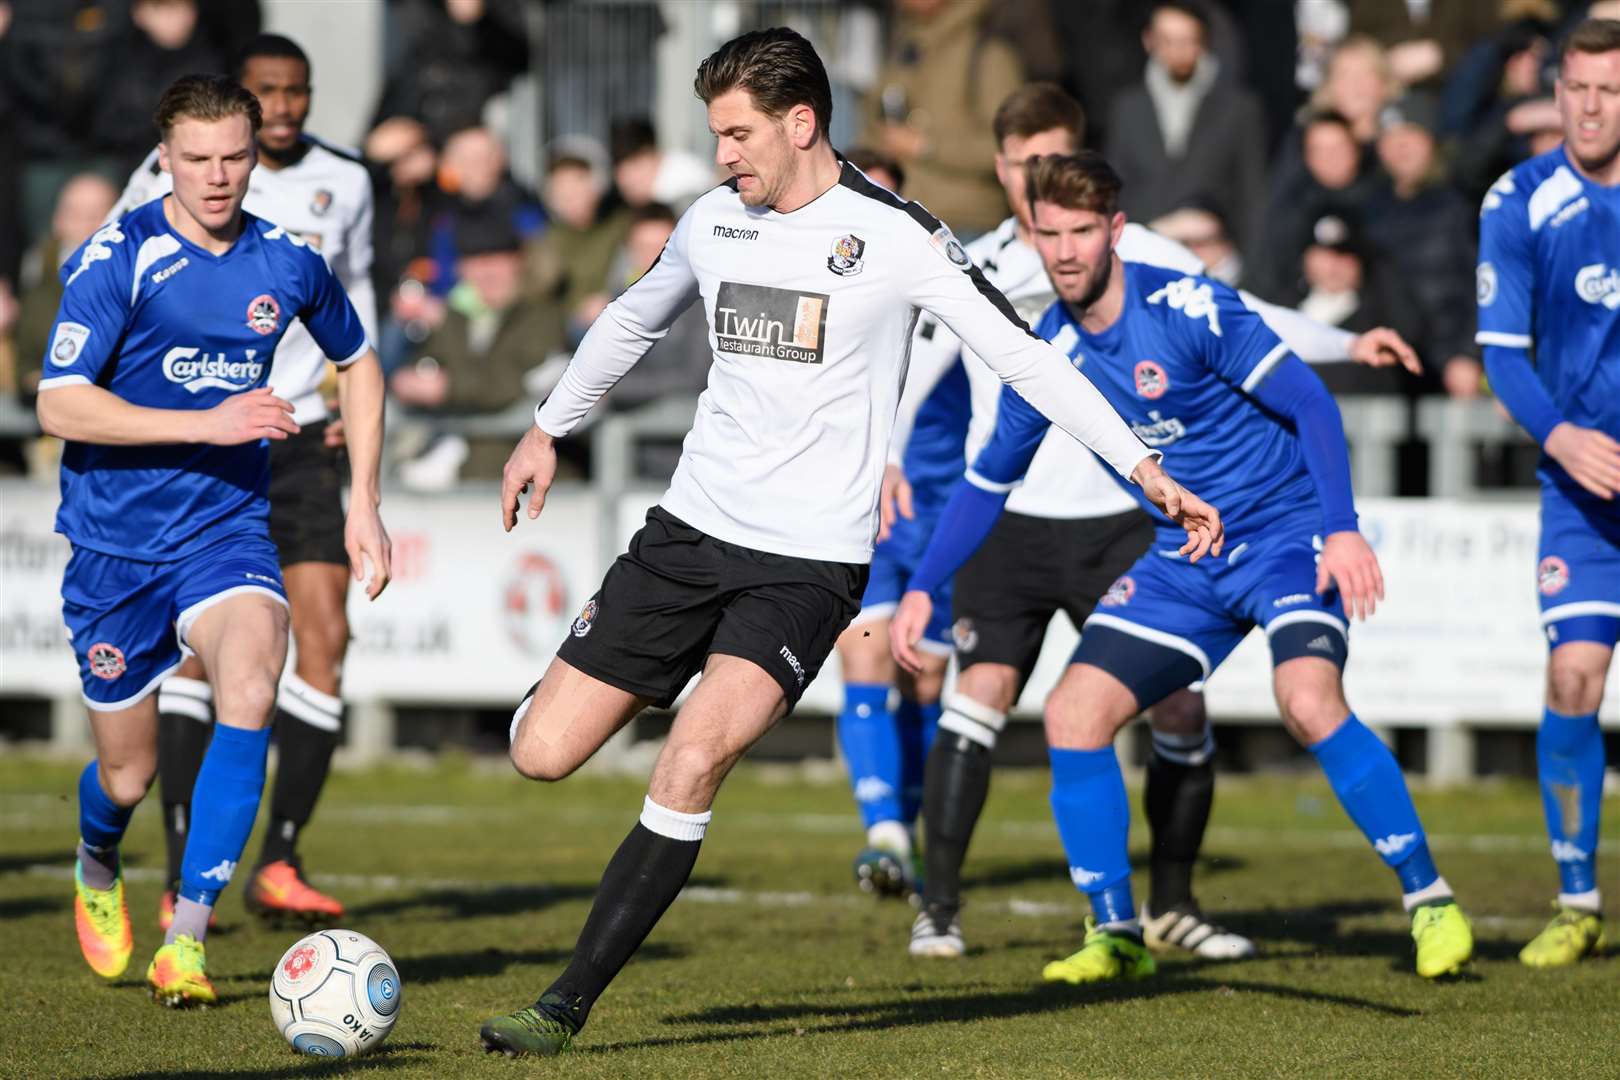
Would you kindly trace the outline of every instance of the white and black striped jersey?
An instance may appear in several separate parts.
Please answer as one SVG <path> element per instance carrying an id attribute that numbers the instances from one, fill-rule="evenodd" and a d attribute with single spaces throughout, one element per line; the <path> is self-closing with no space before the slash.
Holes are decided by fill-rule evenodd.
<path id="1" fill-rule="evenodd" d="M 1006 510 L 1040 518 L 1070 519 L 1109 516 L 1135 509 L 1138 502 L 1108 475 L 1088 450 L 1054 428 L 1041 443 L 1022 482 L 1009 493 Z M 996 426 L 1001 384 L 990 369 L 950 333 L 930 329 L 927 342 L 914 345 L 914 373 L 900 407 L 896 433 L 897 444 L 909 433 L 911 422 L 930 388 L 960 354 L 969 379 L 972 416 L 966 438 L 966 460 L 972 462 Z M 1038 251 L 1018 238 L 1015 218 L 1009 217 L 995 230 L 966 245 L 966 251 L 990 283 L 1002 292 L 1025 321 L 1033 325 L 1056 298 Z M 1353 335 L 1242 292 L 1243 303 L 1258 314 L 1296 354 L 1312 363 L 1345 360 Z M 1187 247 L 1132 221 L 1126 224 L 1115 251 L 1123 261 L 1173 269 L 1189 274 L 1204 274 L 1203 264 Z M 889 458 L 897 462 L 903 446 L 893 446 Z"/>
<path id="2" fill-rule="evenodd" d="M 935 316 L 1025 398 L 1126 476 L 1150 453 L 1066 357 L 1030 333 L 1003 296 L 987 282 L 946 227 L 919 206 L 892 195 L 846 163 L 836 184 L 807 205 L 787 214 L 746 206 L 730 182 L 705 194 L 684 214 L 655 266 L 604 310 L 588 333 L 554 392 L 536 411 L 536 424 L 551 436 L 565 436 L 692 302 L 701 298 L 708 320 L 713 364 L 677 469 L 660 505 L 705 533 L 743 547 L 797 557 L 855 563 L 869 562 L 876 530 L 879 487 L 919 309 Z"/>
<path id="3" fill-rule="evenodd" d="M 307 152 L 296 162 L 279 169 L 268 169 L 262 162 L 252 171 L 243 209 L 292 232 L 323 256 L 354 305 L 370 342 L 375 344 L 377 328 L 376 300 L 370 275 L 372 259 L 373 199 L 369 173 L 356 156 L 306 134 Z M 328 413 L 319 389 L 326 373 L 327 358 L 300 321 L 293 323 L 275 350 L 268 384 L 295 407 L 294 419 L 301 425 L 319 421 Z M 160 169 L 155 148 L 132 175 L 109 220 L 172 191 L 172 176 Z"/>

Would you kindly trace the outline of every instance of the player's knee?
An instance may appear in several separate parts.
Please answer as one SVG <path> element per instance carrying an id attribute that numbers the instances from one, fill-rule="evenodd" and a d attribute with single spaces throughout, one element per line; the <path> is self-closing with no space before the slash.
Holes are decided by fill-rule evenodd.
<path id="1" fill-rule="evenodd" d="M 1208 726 L 1207 716 L 1201 693 L 1183 690 L 1172 694 L 1150 709 L 1150 724 L 1155 735 L 1178 736 L 1203 736 Z"/>
<path id="2" fill-rule="evenodd" d="M 1548 708 L 1563 715 L 1578 716 L 1596 711 L 1602 696 L 1605 670 L 1562 655 L 1574 651 L 1567 648 L 1554 651 L 1548 664 L 1546 693 Z"/>
<path id="3" fill-rule="evenodd" d="M 513 743 L 510 749 L 510 758 L 516 770 L 527 779 L 546 782 L 560 781 L 573 773 L 580 763 L 566 757 L 554 748 L 536 740 L 520 740 Z"/>
<path id="4" fill-rule="evenodd" d="M 227 725 L 254 730 L 264 727 L 269 722 L 275 707 L 278 691 L 277 680 L 270 672 L 259 672 L 251 676 L 237 680 L 230 687 L 216 687 L 216 718 Z"/>
<path id="5" fill-rule="evenodd" d="M 148 760 L 130 761 L 110 765 L 107 761 L 101 761 L 99 771 L 102 785 L 113 802 L 120 806 L 129 807 L 138 804 L 144 797 L 156 774 L 156 758 Z"/>
<path id="6" fill-rule="evenodd" d="M 1344 720 L 1349 710 L 1336 674 L 1331 679 L 1314 677 L 1285 678 L 1279 673 L 1275 688 L 1278 706 L 1285 724 L 1297 739 L 1309 745 L 1318 742 L 1332 734 Z"/>
<path id="7" fill-rule="evenodd" d="M 1007 665 L 987 663 L 970 665 L 960 672 L 955 692 L 1002 713 L 1010 711 L 1017 693 L 1018 675 L 1015 669 Z"/>
<path id="8" fill-rule="evenodd" d="M 1129 717 L 1129 710 L 1123 718 L 1114 710 L 1109 710 L 1098 696 L 1060 683 L 1048 697 L 1043 710 L 1043 719 L 1049 745 L 1069 749 L 1095 749 L 1110 745 L 1119 728 Z"/>

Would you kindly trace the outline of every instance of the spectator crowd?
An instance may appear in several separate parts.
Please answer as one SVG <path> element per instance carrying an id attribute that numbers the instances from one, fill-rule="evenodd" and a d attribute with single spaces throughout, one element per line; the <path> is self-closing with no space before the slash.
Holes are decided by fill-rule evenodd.
<path id="1" fill-rule="evenodd" d="M 1188 245 L 1217 278 L 1350 331 L 1390 325 L 1417 347 L 1428 374 L 1354 368 L 1323 372 L 1337 394 L 1488 395 L 1473 338 L 1476 210 L 1488 186 L 1511 165 L 1558 143 L 1558 117 L 1551 98 L 1561 36 L 1585 16 L 1620 17 L 1620 0 L 872 0 L 730 4 L 755 23 L 789 21 L 812 37 L 834 71 L 841 150 L 898 184 L 966 238 L 994 228 L 1008 213 L 996 175 L 992 116 L 1006 95 L 1035 78 L 1060 83 L 1085 106 L 1087 144 L 1102 150 L 1122 175 L 1126 214 Z M 710 160 L 660 139 L 647 107 L 612 118 L 603 131 L 550 138 L 536 160 L 514 170 L 508 148 L 533 143 L 511 131 L 513 81 L 577 80 L 579 72 L 539 70 L 540 0 L 387 0 L 387 62 L 374 116 L 359 148 L 374 183 L 374 277 L 382 321 L 378 344 L 393 395 L 395 475 L 424 491 L 497 476 L 520 413 L 555 381 L 592 320 L 654 261 L 686 205 L 719 179 Z M 0 0 L 0 395 L 13 419 L 26 416 L 61 289 L 57 267 L 103 220 L 156 137 L 150 117 L 163 86 L 188 71 L 222 71 L 265 23 L 259 0 Z M 701 392 L 710 360 L 702 313 L 691 311 L 605 401 L 608 412 Z M 0 473 L 30 467 L 22 440 L 0 438 Z M 565 469 L 588 473 L 588 440 L 572 440 Z M 659 4 L 613 3 L 657 29 Z M 673 449 L 640 459 L 654 474 L 674 467 Z M 646 68 L 646 55 L 624 55 L 625 70 Z"/>

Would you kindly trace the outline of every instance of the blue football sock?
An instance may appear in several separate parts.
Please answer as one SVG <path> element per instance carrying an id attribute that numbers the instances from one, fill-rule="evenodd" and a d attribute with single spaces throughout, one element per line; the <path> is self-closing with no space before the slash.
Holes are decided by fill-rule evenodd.
<path id="1" fill-rule="evenodd" d="M 1583 716 L 1566 716 L 1547 709 L 1537 736 L 1538 771 L 1547 827 L 1564 894 L 1586 893 L 1598 888 L 1595 866 L 1605 765 L 1605 746 L 1595 713 Z"/>
<path id="2" fill-rule="evenodd" d="M 1428 849 L 1425 835 L 1397 761 L 1383 742 L 1352 713 L 1331 736 L 1310 747 L 1344 809 L 1382 858 L 1397 874 L 1404 894 L 1410 895 L 1426 891 L 1440 879 Z"/>
<path id="3" fill-rule="evenodd" d="M 901 820 L 901 746 L 893 715 L 887 707 L 889 686 L 851 683 L 845 686 L 845 703 L 836 723 L 839 743 L 847 764 L 854 793 L 864 824 L 868 828 L 879 822 Z"/>
<path id="4" fill-rule="evenodd" d="M 192 801 L 191 826 L 182 863 L 181 897 L 211 907 L 232 876 L 252 830 L 264 784 L 270 728 L 250 731 L 218 723 L 196 781 Z"/>
<path id="5" fill-rule="evenodd" d="M 1129 809 L 1123 777 L 1113 747 L 1092 750 L 1049 749 L 1052 777 L 1051 804 L 1074 884 L 1088 895 L 1098 925 L 1133 921 L 1137 917 L 1131 888 L 1128 852 Z"/>
<path id="6" fill-rule="evenodd" d="M 134 807 L 122 807 L 112 801 L 99 782 L 99 763 L 92 759 L 81 773 L 79 781 L 79 798 L 81 846 L 79 851 L 80 877 L 87 887 L 98 889 L 111 888 L 117 877 L 119 866 L 118 847 L 133 812 Z"/>
<path id="7" fill-rule="evenodd" d="M 941 710 L 940 702 L 921 704 L 902 697 L 895 717 L 900 741 L 901 810 L 903 823 L 910 827 L 914 825 L 919 814 L 923 795 L 925 766 L 932 744 Z"/>

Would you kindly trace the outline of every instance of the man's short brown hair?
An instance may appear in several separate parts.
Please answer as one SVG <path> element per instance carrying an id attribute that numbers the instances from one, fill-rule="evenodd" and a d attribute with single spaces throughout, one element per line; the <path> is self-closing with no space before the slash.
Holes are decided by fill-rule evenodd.
<path id="1" fill-rule="evenodd" d="M 1577 25 L 1565 42 L 1561 59 L 1566 59 L 1572 53 L 1600 54 L 1620 49 L 1620 19 L 1588 19 Z"/>
<path id="2" fill-rule="evenodd" d="M 1036 202 L 1047 202 L 1067 209 L 1091 211 L 1110 218 L 1118 211 L 1122 183 L 1117 173 L 1101 155 L 1092 151 L 1082 151 L 1074 155 L 1046 155 L 1037 159 L 1027 170 L 1027 198 L 1032 211 Z"/>
<path id="3" fill-rule="evenodd" d="M 993 130 L 998 148 L 1010 136 L 1025 138 L 1056 129 L 1067 130 L 1073 135 L 1077 145 L 1083 138 L 1086 124 L 1084 109 L 1081 104 L 1056 84 L 1049 82 L 1033 82 L 1021 87 L 1008 96 L 999 106 L 993 119 Z"/>
<path id="4" fill-rule="evenodd" d="M 233 79 L 223 75 L 187 75 L 178 79 L 167 88 L 161 98 L 154 118 L 163 139 L 167 140 L 175 123 L 181 119 L 216 121 L 236 115 L 243 115 L 249 120 L 253 134 L 257 135 L 262 123 L 262 113 L 257 97 Z"/>
<path id="5" fill-rule="evenodd" d="M 829 139 L 833 106 L 830 85 L 824 65 L 808 40 L 785 26 L 746 33 L 725 43 L 700 64 L 694 82 L 695 93 L 706 105 L 734 88 L 747 92 L 756 108 L 773 120 L 778 120 L 796 105 L 809 105 L 816 118 L 818 138 Z"/>

